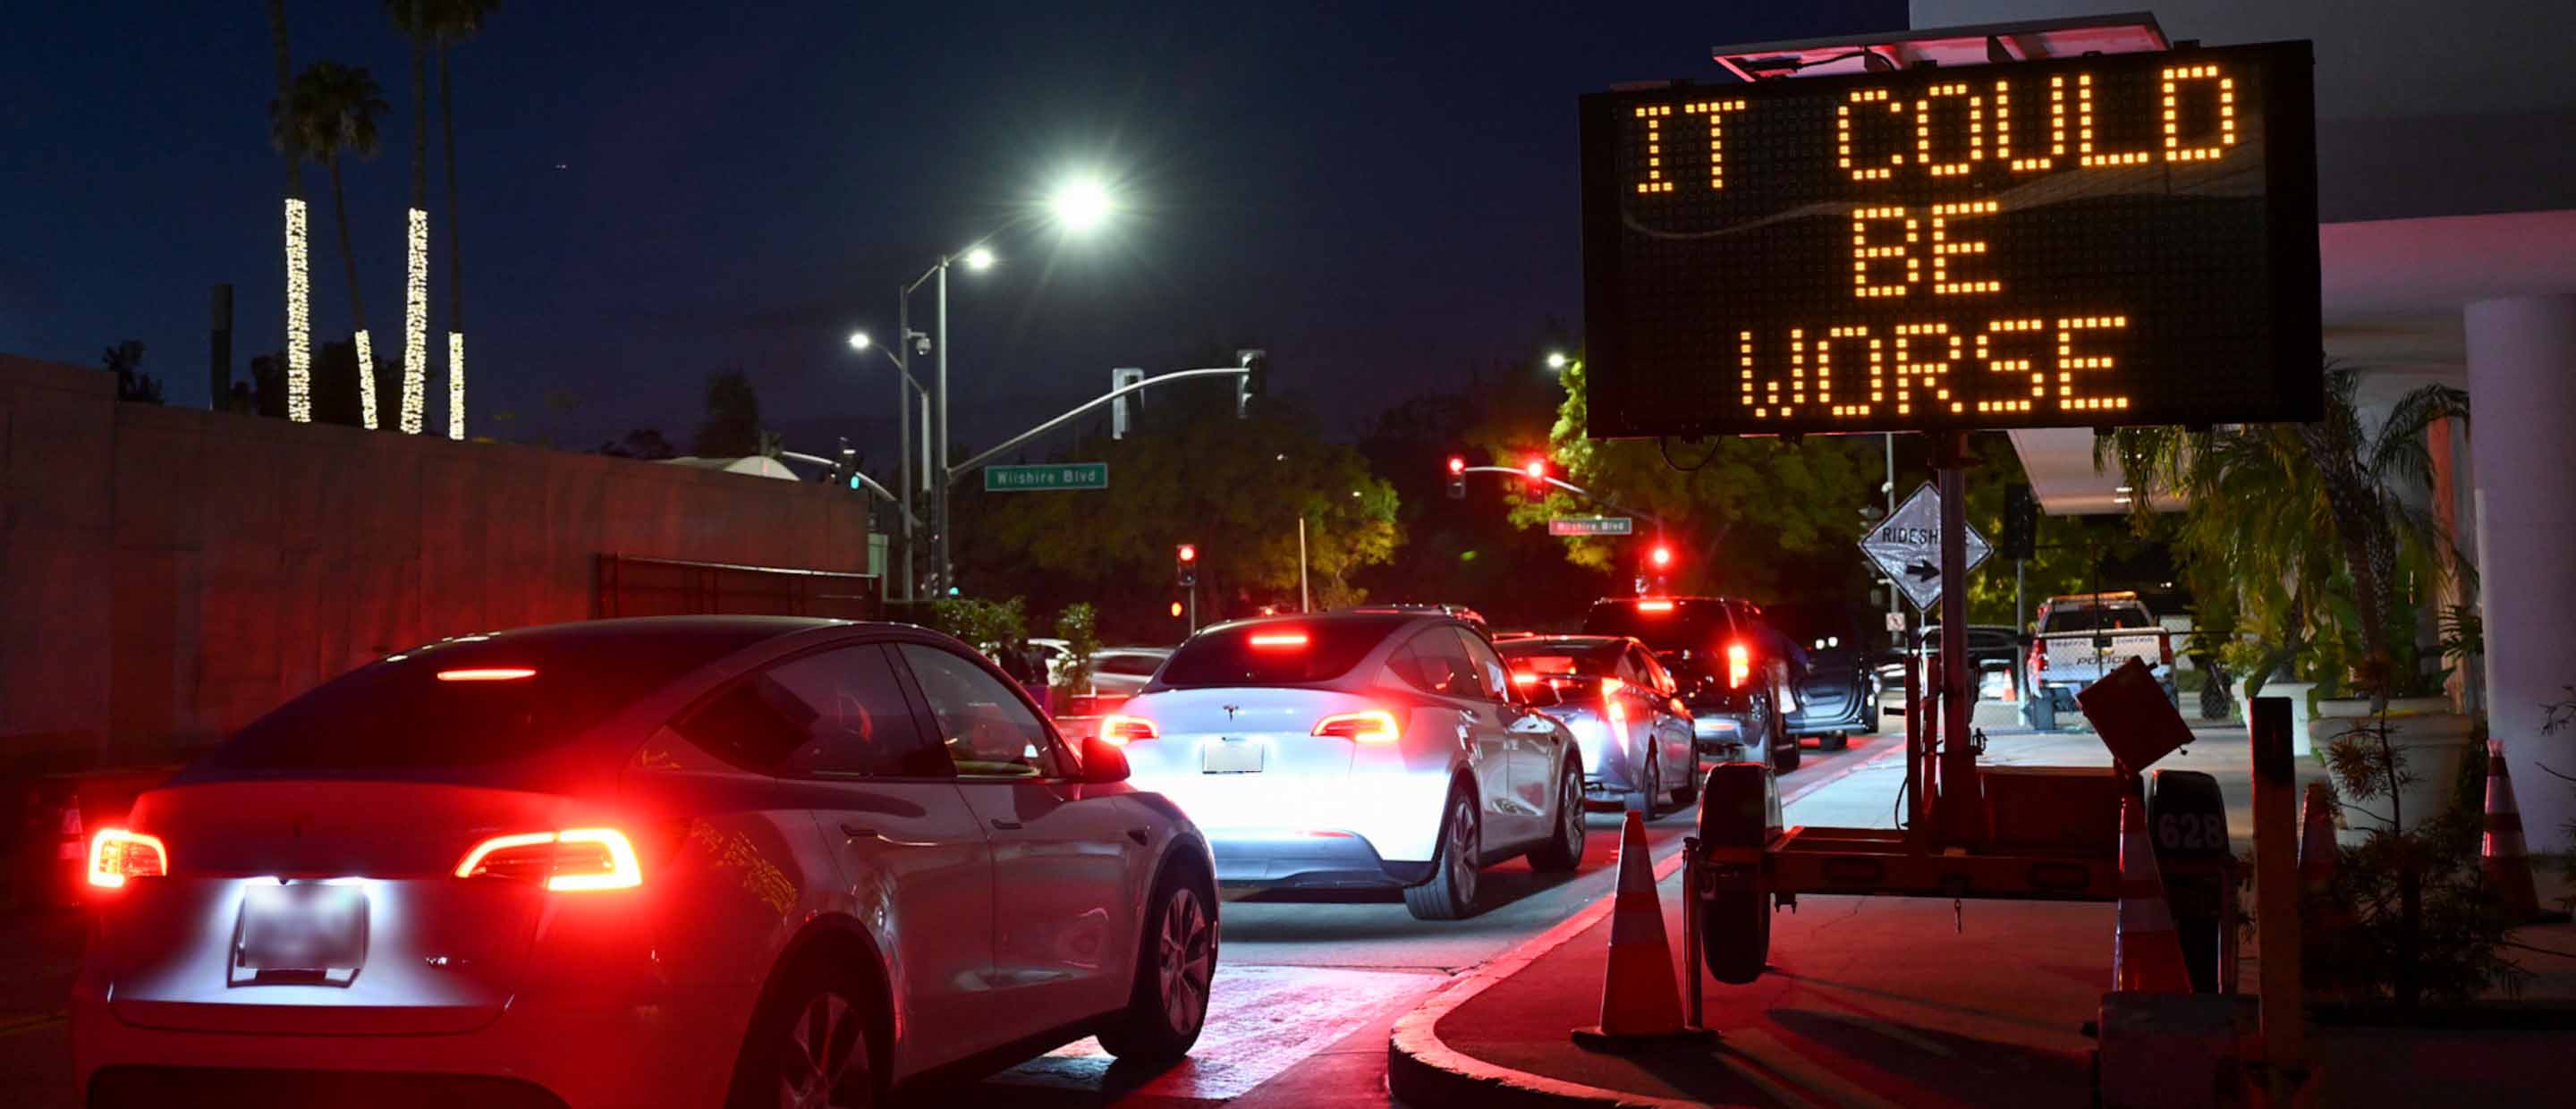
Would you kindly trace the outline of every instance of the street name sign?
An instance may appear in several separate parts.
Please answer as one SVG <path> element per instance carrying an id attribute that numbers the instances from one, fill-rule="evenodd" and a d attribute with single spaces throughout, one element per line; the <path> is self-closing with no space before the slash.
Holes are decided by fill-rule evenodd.
<path id="1" fill-rule="evenodd" d="M 1920 611 L 1930 612 L 1941 596 L 1940 496 L 1934 486 L 1926 482 L 1885 520 L 1865 534 L 1859 543 L 1864 553 Z M 1965 569 L 1972 572 L 1992 554 L 1991 544 L 1973 526 L 1965 526 Z"/>
<path id="2" fill-rule="evenodd" d="M 1623 536 L 1633 534 L 1633 519 L 1629 517 L 1586 516 L 1582 517 L 1560 517 L 1549 519 L 1549 532 L 1551 536 L 1573 537 L 1590 536 Z"/>
<path id="3" fill-rule="evenodd" d="M 1108 465 L 1102 462 L 1023 465 L 993 465 L 983 469 L 984 489 L 988 492 L 1092 490 L 1106 489 L 1108 485 Z"/>
<path id="4" fill-rule="evenodd" d="M 1670 83 L 1585 95 L 1579 111 L 1589 437 L 1598 438 L 2311 421 L 2322 413 L 2313 61 L 2309 42 L 2284 42 L 1780 79 L 1741 85 Z"/>

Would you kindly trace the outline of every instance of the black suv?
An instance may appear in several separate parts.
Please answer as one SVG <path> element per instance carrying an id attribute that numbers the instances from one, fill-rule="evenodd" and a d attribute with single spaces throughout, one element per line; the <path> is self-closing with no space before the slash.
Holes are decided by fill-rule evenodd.
<path id="1" fill-rule="evenodd" d="M 1779 773 L 1797 768 L 1800 748 L 1786 733 L 1779 694 L 1789 686 L 1796 645 L 1765 622 L 1758 607 L 1745 600 L 1716 597 L 1638 597 L 1604 599 L 1593 603 L 1584 623 L 1584 633 L 1633 636 L 1647 644 L 1674 676 L 1693 719 L 1695 736 L 1702 751 L 1727 760 L 1768 761 Z"/>

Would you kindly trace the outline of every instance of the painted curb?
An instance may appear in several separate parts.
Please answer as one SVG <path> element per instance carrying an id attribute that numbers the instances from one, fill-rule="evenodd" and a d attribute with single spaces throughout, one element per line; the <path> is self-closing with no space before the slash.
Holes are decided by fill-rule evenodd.
<path id="1" fill-rule="evenodd" d="M 1615 907 L 1615 888 L 1546 931 L 1443 988 L 1394 1023 L 1388 1044 L 1388 1086 L 1397 1101 L 1420 1106 L 1474 1105 L 1538 1109 L 1593 1107 L 1600 1109 L 1677 1109 L 1709 1103 L 1655 1098 L 1562 1080 L 1483 1061 L 1447 1045 L 1437 1034 L 1438 1021 L 1599 923 Z M 1900 736 L 1898 741 L 1800 787 L 1782 801 L 1786 805 L 1904 750 Z M 1653 875 L 1659 884 L 1681 868 L 1680 846 L 1655 864 Z"/>

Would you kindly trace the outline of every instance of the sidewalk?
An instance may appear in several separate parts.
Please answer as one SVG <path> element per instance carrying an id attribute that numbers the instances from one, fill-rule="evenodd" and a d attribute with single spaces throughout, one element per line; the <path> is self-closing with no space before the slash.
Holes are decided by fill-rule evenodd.
<path id="1" fill-rule="evenodd" d="M 2110 978 L 2111 904 L 1967 901 L 1954 922 L 1952 902 L 1934 899 L 1809 896 L 1774 917 L 1769 972 L 1748 987 L 1705 982 L 1705 1022 L 1719 1037 L 1706 1045 L 1625 1057 L 1578 1050 L 1566 1033 L 1597 1016 L 1608 940 L 1608 917 L 1589 913 L 1435 996 L 1394 1030 L 1390 1076 L 1399 1098 L 1410 1104 L 1697 1104 L 1789 1106 L 2090 1105 L 2092 1042 L 2080 1029 L 2096 1017 Z M 2317 1104 L 2403 1104 L 2415 1099 L 2454 1100 L 2466 1083 L 2487 1107 L 2564 1104 L 2563 1054 L 2569 1032 L 2325 1027 L 2313 1034 L 2324 1069 Z M 1790 823 L 1883 824 L 1903 762 L 1888 758 L 1790 807 Z M 2524 994 L 2526 1003 L 2576 1002 L 2576 960 L 2513 951 L 2538 977 Z M 1679 981 L 1682 937 L 1680 877 L 1665 873 L 1658 888 Z M 2523 929 L 2518 941 L 2558 951 L 2576 951 L 2576 927 Z M 2190 760 L 2231 758 L 2215 735 Z M 2243 980 L 2249 993 L 2256 974 L 2249 950 Z"/>

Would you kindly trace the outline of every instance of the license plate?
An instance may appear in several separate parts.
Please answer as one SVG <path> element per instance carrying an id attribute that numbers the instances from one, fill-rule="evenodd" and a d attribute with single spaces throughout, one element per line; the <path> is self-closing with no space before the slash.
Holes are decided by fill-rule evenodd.
<path id="1" fill-rule="evenodd" d="M 337 981 L 362 964 L 366 947 L 368 906 L 364 889 L 356 886 L 311 883 L 261 884 L 248 887 L 243 902 L 235 962 L 237 972 L 248 972 L 255 978 L 299 975 Z"/>
<path id="2" fill-rule="evenodd" d="M 1253 740 L 1221 738 L 1202 744 L 1202 773 L 1216 774 L 1257 773 L 1263 770 L 1265 745 Z"/>

